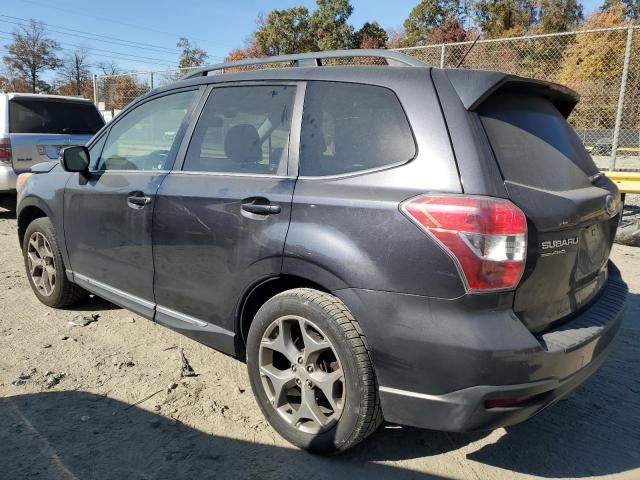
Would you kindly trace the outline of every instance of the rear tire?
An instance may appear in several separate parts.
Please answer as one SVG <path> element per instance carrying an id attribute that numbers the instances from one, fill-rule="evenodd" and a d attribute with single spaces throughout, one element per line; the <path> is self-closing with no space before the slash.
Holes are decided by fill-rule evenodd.
<path id="1" fill-rule="evenodd" d="M 279 434 L 292 444 L 315 453 L 330 454 L 345 451 L 363 440 L 380 426 L 382 418 L 375 375 L 364 335 L 358 323 L 344 304 L 334 295 L 307 288 L 299 288 L 280 293 L 266 302 L 257 313 L 250 328 L 247 345 L 247 363 L 251 386 L 260 408 L 268 421 Z"/>
<path id="2" fill-rule="evenodd" d="M 30 223 L 25 232 L 23 243 L 23 256 L 28 280 L 35 295 L 43 304 L 55 308 L 60 308 L 72 305 L 87 296 L 87 292 L 67 279 L 65 266 L 60 251 L 53 226 L 47 217 L 37 219 Z"/>

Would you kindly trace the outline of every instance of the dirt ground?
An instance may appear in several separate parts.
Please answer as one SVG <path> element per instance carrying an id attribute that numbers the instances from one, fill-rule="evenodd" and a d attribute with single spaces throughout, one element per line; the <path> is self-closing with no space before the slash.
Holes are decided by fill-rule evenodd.
<path id="1" fill-rule="evenodd" d="M 523 425 L 483 433 L 451 434 L 386 425 L 366 442 L 344 455 L 328 459 L 313 456 L 289 446 L 266 424 L 252 396 L 243 364 L 97 298 L 87 301 L 76 310 L 56 311 L 39 304 L 28 287 L 16 238 L 15 218 L 0 212 L 0 479 L 108 479 L 253 478 L 257 479 L 428 478 L 482 479 L 611 477 L 640 480 L 640 249 L 616 246 L 613 254 L 632 290 L 622 332 L 603 368 L 574 394 Z M 181 345 L 198 376 L 180 380 L 179 352 Z M 82 327 L 67 324 L 78 313 L 99 314 L 98 321 Z"/>

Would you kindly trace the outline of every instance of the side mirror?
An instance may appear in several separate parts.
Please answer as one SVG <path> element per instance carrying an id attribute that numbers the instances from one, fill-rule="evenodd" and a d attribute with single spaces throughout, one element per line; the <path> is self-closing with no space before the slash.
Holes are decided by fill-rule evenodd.
<path id="1" fill-rule="evenodd" d="M 90 155 L 88 149 L 84 146 L 74 146 L 63 149 L 60 156 L 61 164 L 64 170 L 68 172 L 77 172 L 84 173 L 88 172 L 90 160 Z"/>

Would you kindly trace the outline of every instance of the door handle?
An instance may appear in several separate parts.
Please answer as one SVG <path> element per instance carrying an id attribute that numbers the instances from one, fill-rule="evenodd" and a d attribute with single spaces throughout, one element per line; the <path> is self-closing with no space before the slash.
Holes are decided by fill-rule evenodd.
<path id="1" fill-rule="evenodd" d="M 242 210 L 247 212 L 259 215 L 264 215 L 277 214 L 281 212 L 281 206 L 277 204 L 272 203 L 267 199 L 263 197 L 253 197 L 242 200 Z"/>
<path id="2" fill-rule="evenodd" d="M 151 203 L 151 197 L 145 196 L 143 192 L 132 192 L 127 199 L 127 203 L 130 208 L 137 209 L 142 209 L 147 205 Z"/>

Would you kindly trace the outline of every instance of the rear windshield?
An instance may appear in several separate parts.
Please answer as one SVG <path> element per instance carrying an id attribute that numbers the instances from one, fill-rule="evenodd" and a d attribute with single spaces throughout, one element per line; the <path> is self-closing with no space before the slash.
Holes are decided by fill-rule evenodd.
<path id="1" fill-rule="evenodd" d="M 104 122 L 95 107 L 91 104 L 47 100 L 15 99 L 10 101 L 9 107 L 10 121 L 10 133 L 72 134 L 94 134 L 103 126 Z"/>
<path id="2" fill-rule="evenodd" d="M 547 190 L 557 191 L 591 186 L 589 177 L 599 171 L 578 136 L 562 115 L 549 100 L 539 96 L 504 92 L 493 95 L 481 106 L 479 113 L 505 180 Z"/>

